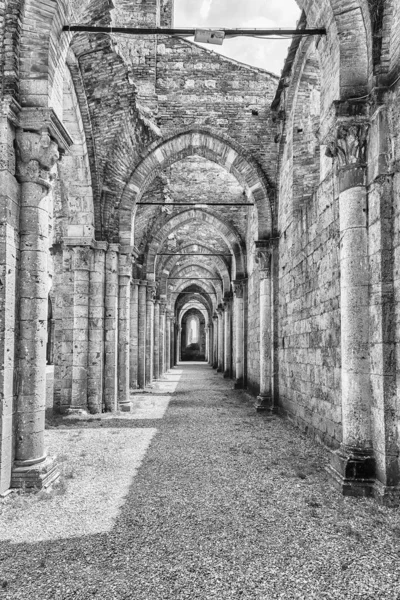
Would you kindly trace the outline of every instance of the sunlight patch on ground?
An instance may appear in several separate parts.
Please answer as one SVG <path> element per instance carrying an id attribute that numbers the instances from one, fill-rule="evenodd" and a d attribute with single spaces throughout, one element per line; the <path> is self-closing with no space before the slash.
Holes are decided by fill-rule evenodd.
<path id="1" fill-rule="evenodd" d="M 58 455 L 65 484 L 60 490 L 54 490 L 48 494 L 42 493 L 38 495 L 11 496 L 0 507 L 0 540 L 15 543 L 35 543 L 41 541 L 90 535 L 110 531 L 114 524 L 133 479 L 157 430 L 153 428 L 115 429 L 55 429 L 44 432 L 50 455 Z"/>

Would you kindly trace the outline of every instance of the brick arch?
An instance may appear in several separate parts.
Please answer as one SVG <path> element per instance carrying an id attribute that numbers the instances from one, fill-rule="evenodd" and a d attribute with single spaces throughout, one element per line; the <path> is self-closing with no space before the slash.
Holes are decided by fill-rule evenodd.
<path id="1" fill-rule="evenodd" d="M 195 289 L 187 290 L 185 287 L 185 291 L 190 291 L 193 295 L 186 294 L 179 297 L 179 295 L 175 301 L 174 311 L 179 312 L 185 304 L 191 301 L 195 300 L 201 303 L 210 312 L 210 316 L 214 311 L 217 304 L 214 296 L 214 303 L 212 300 L 212 296 L 208 295 L 206 296 L 201 294 L 207 294 L 199 286 L 195 286 L 191 285 L 191 288 L 196 287 L 200 288 L 196 290 Z"/>
<path id="2" fill-rule="evenodd" d="M 272 233 L 272 209 L 268 193 L 268 185 L 265 176 L 255 161 L 236 143 L 232 141 L 228 142 L 221 136 L 201 128 L 193 128 L 192 130 L 179 133 L 158 143 L 134 170 L 122 194 L 119 210 L 120 236 L 120 243 L 129 244 L 133 242 L 133 232 L 134 210 L 144 193 L 157 174 L 172 164 L 189 156 L 196 155 L 200 156 L 218 164 L 232 174 L 241 183 L 255 203 L 258 217 L 258 239 L 267 239 Z"/>
<path id="3" fill-rule="evenodd" d="M 176 263 L 185 258 L 185 257 L 177 256 L 179 257 L 169 257 L 170 259 L 163 267 L 159 274 L 159 278 L 157 280 L 159 284 L 159 289 L 161 294 L 164 294 L 167 286 L 168 277 L 175 272 Z M 227 266 L 220 257 L 211 257 L 216 271 L 221 278 L 224 293 L 227 293 L 230 289 L 230 278 Z M 192 262 L 188 262 L 181 265 L 183 269 L 190 266 L 200 267 L 204 265 L 200 262 L 196 264 Z M 188 256 L 187 259 L 193 259 L 194 257 Z M 206 269 L 209 265 L 205 265 Z M 202 257 L 195 257 L 199 259 Z"/>
<path id="4" fill-rule="evenodd" d="M 372 73 L 372 31 L 370 13 L 367 0 L 353 0 L 350 6 L 343 0 L 296 0 L 301 9 L 305 12 L 307 19 L 307 25 L 311 27 L 326 27 L 328 33 L 326 43 L 331 45 L 332 50 L 337 49 L 337 53 L 332 52 L 331 68 L 338 71 L 339 80 L 339 99 L 343 100 L 364 95 L 368 92 L 370 80 Z"/>
<path id="5" fill-rule="evenodd" d="M 176 294 L 176 297 L 173 302 L 175 306 L 175 304 L 180 292 L 192 291 L 188 289 L 192 286 L 196 288 L 198 292 L 207 295 L 210 299 L 214 308 L 222 301 L 222 294 L 215 290 L 209 281 L 202 282 L 200 286 L 197 279 L 190 279 L 192 280 L 183 281 L 177 285 L 173 291 L 168 291 L 167 298 L 167 302 L 170 308 L 173 308 L 171 301 L 171 296 Z"/>
<path id="6" fill-rule="evenodd" d="M 165 224 L 162 217 L 156 223 L 151 233 L 151 240 L 146 252 L 145 271 L 147 278 L 154 277 L 157 252 L 162 246 L 169 235 L 181 226 L 189 222 L 192 223 L 196 221 L 206 224 L 222 238 L 230 249 L 233 255 L 232 274 L 232 278 L 234 279 L 245 275 L 245 252 L 244 245 L 239 234 L 232 225 L 225 222 L 220 218 L 213 214 L 202 209 L 190 209 L 172 216 Z"/>

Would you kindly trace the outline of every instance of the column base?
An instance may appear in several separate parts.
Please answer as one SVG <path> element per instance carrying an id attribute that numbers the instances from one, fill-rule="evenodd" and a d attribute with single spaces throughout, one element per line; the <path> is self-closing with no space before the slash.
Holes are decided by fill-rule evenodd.
<path id="1" fill-rule="evenodd" d="M 391 486 L 385 485 L 376 479 L 374 486 L 374 494 L 375 498 L 379 503 L 383 505 L 392 507 L 396 507 L 400 505 L 400 486 Z"/>
<path id="2" fill-rule="evenodd" d="M 227 378 L 231 378 L 231 375 L 229 370 L 225 370 L 223 376 L 223 377 L 229 379 Z"/>
<path id="3" fill-rule="evenodd" d="M 47 457 L 42 462 L 32 465 L 22 466 L 23 462 L 16 462 L 12 470 L 11 479 L 11 487 L 14 488 L 23 489 L 28 492 L 32 492 L 43 489 L 46 489 L 56 481 L 60 475 L 60 471 L 55 457 Z"/>
<path id="4" fill-rule="evenodd" d="M 238 378 L 240 379 L 236 379 L 236 381 L 234 383 L 234 389 L 243 389 L 244 387 L 244 383 L 242 378 Z"/>
<path id="5" fill-rule="evenodd" d="M 70 407 L 66 409 L 64 414 L 69 415 L 88 415 L 88 411 L 86 409 L 80 408 L 76 408 Z"/>
<path id="6" fill-rule="evenodd" d="M 270 396 L 257 395 L 256 404 L 255 402 L 254 406 L 257 412 L 261 412 L 268 411 L 272 412 L 274 409 L 274 405 L 273 398 Z"/>
<path id="7" fill-rule="evenodd" d="M 131 412 L 132 403 L 130 402 L 120 402 L 118 406 L 119 411 L 124 412 Z"/>
<path id="8" fill-rule="evenodd" d="M 365 497 L 374 495 L 375 481 L 375 460 L 371 453 L 362 452 L 350 449 L 342 448 L 332 453 L 331 458 L 331 463 L 326 469 L 331 478 L 332 482 L 335 486 L 345 496 Z"/>

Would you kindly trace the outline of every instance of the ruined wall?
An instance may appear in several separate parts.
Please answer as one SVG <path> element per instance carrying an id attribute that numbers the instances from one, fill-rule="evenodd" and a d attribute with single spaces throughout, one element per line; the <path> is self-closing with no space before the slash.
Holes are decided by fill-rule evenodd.
<path id="1" fill-rule="evenodd" d="M 324 95 L 331 72 L 329 68 L 325 71 L 326 59 L 311 46 L 303 52 L 300 46 L 291 88 L 285 94 L 281 106 L 286 107 L 281 147 L 281 170 L 280 174 L 278 228 L 280 233 L 278 285 L 279 289 L 278 333 L 279 405 L 303 430 L 307 430 L 329 446 L 337 447 L 341 440 L 340 327 L 340 316 L 338 191 L 335 186 L 331 160 L 319 155 L 321 129 L 319 125 L 319 105 L 320 79 L 322 84 L 321 114 L 326 110 L 326 99 Z"/>

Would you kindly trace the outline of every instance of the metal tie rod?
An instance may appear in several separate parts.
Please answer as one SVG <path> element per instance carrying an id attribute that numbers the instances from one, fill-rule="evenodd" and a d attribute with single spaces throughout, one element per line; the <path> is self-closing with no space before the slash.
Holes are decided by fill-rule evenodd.
<path id="1" fill-rule="evenodd" d="M 102 33 L 138 35 L 142 36 L 151 35 L 173 35 L 194 36 L 199 28 L 141 28 L 105 26 L 95 26 L 80 24 L 63 25 L 63 31 L 76 32 Z M 282 29 L 233 29 L 215 28 L 215 31 L 224 31 L 225 37 L 234 36 L 293 36 L 322 35 L 326 35 L 326 28 Z"/>
<path id="2" fill-rule="evenodd" d="M 207 206 L 237 206 L 235 207 L 242 206 L 254 206 L 254 203 L 228 203 L 220 202 L 210 203 L 176 202 L 167 202 L 169 203 L 161 202 L 138 202 L 135 206 L 142 206 L 140 205 L 147 206 L 163 206 L 167 207 L 172 206 L 191 206 L 194 208 L 199 208 Z"/>
<path id="3" fill-rule="evenodd" d="M 197 280 L 201 281 L 208 280 L 223 281 L 219 278 L 204 278 L 186 277 L 168 277 L 167 280 Z"/>
<path id="4" fill-rule="evenodd" d="M 208 257 L 206 256 L 226 257 L 232 257 L 232 254 L 228 254 L 200 253 L 157 253 L 158 256 L 203 256 Z"/>

